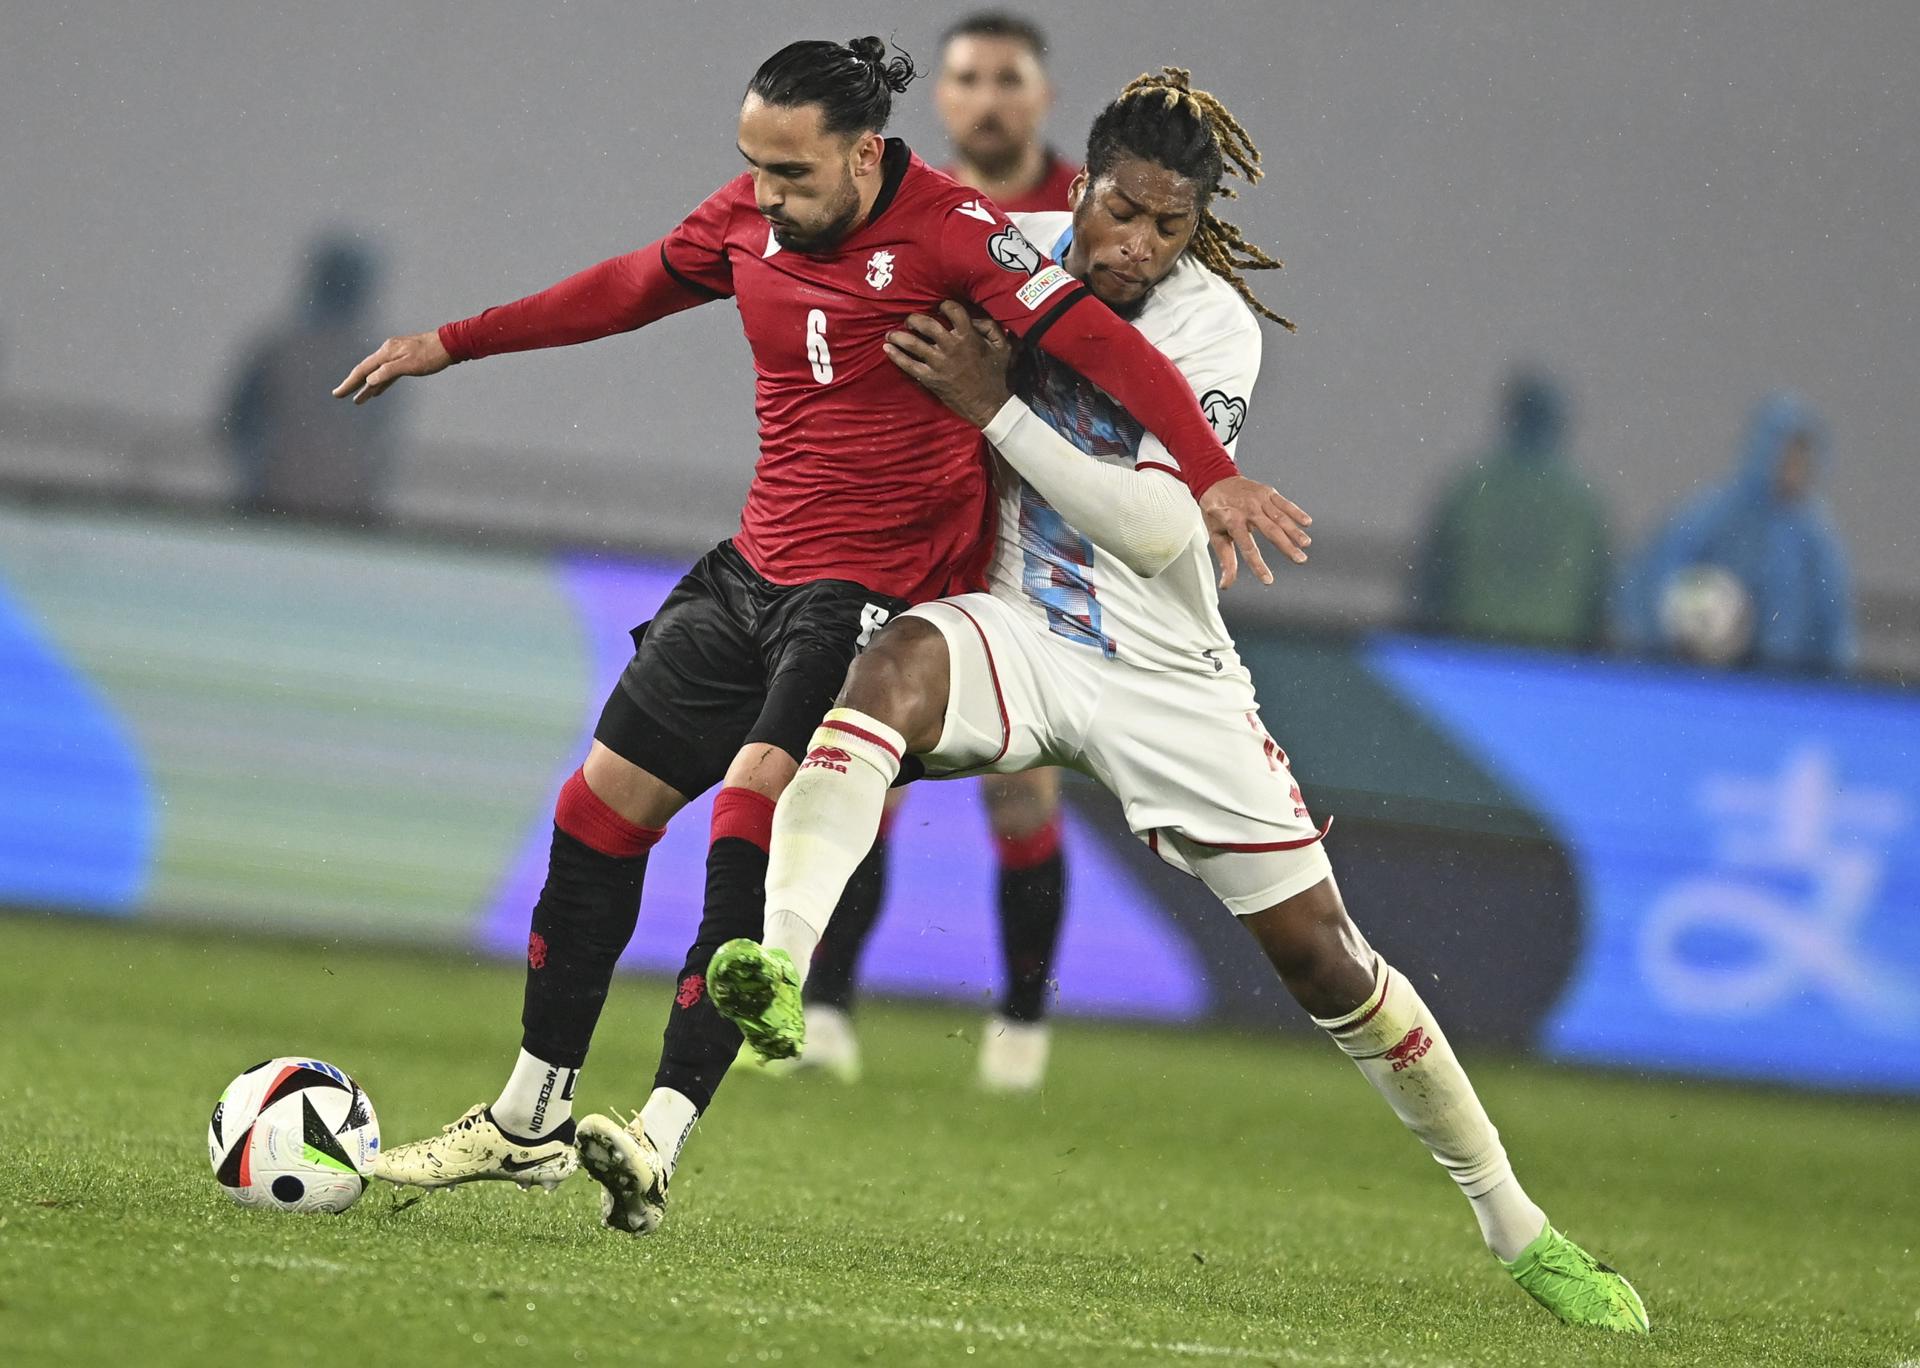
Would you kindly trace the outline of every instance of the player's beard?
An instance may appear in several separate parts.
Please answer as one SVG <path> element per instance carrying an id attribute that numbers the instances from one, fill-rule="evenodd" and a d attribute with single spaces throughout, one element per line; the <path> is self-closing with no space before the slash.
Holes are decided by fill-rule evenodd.
<path id="1" fill-rule="evenodd" d="M 1026 152 L 1026 144 L 1011 137 L 1002 123 L 995 117 L 989 116 L 979 121 L 959 146 L 962 156 L 980 174 L 990 180 L 1004 180 L 1018 170 Z"/>
<path id="2" fill-rule="evenodd" d="M 852 231 L 860 214 L 859 191 L 850 175 L 845 182 L 844 199 L 837 199 L 828 211 L 829 217 L 822 227 L 801 232 L 789 225 L 773 224 L 774 238 L 782 248 L 812 254 L 825 253 L 834 247 Z"/>
<path id="3" fill-rule="evenodd" d="M 1157 280 L 1131 299 L 1122 301 L 1111 300 L 1092 287 L 1088 280 L 1089 291 L 1123 321 L 1132 322 L 1143 312 L 1154 290 L 1161 283 Z"/>

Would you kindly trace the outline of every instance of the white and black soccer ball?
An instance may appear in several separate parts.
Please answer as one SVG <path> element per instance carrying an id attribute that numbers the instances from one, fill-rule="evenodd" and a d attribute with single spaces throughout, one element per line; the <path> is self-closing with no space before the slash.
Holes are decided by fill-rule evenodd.
<path id="1" fill-rule="evenodd" d="M 1710 665 L 1730 665 L 1744 657 L 1751 645 L 1753 628 L 1752 603 L 1741 581 L 1728 570 L 1714 565 L 1695 565 L 1673 576 L 1663 591 L 1658 609 L 1662 632 L 1671 649 L 1687 659 Z"/>
<path id="2" fill-rule="evenodd" d="M 241 1205 L 294 1212 L 343 1212 L 360 1196 L 380 1142 L 377 1122 L 369 1099 L 349 1075 L 329 1063 L 306 1057 L 281 1057 L 251 1067 L 230 1082 L 213 1110 L 208 1131 L 209 1156 L 216 1180 Z"/>

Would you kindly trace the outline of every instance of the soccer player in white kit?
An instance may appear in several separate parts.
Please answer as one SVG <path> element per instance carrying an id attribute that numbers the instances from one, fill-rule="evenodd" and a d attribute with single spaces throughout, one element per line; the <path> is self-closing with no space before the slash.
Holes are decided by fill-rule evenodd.
<path id="1" fill-rule="evenodd" d="M 859 659 L 775 813 L 764 942 L 732 942 L 715 955 L 708 977 L 715 1002 L 764 1054 L 788 1053 L 800 1043 L 799 981 L 845 883 L 873 840 L 887 790 L 910 756 L 933 778 L 1062 765 L 1094 777 L 1119 798 L 1131 829 L 1174 866 L 1200 878 L 1253 933 L 1286 985 L 1453 1178 L 1470 1201 L 1487 1244 L 1521 1286 L 1563 1320 L 1641 1334 L 1649 1327 L 1643 1303 L 1626 1280 L 1555 1230 L 1525 1191 L 1450 1045 L 1409 981 L 1372 951 L 1344 909 L 1321 838 L 1282 750 L 1262 725 L 1252 682 L 1220 617 L 1207 533 L 1166 449 L 1100 390 L 1047 356 L 1020 357 L 1010 394 L 1006 337 L 949 303 L 945 322 L 918 316 L 888 340 L 893 360 L 984 433 L 998 454 L 999 542 L 986 590 L 917 606 L 890 624 Z M 1229 162 L 1249 181 L 1258 178 L 1258 153 L 1220 103 L 1173 69 L 1135 81 L 1096 121 L 1070 214 L 1015 215 L 1024 234 L 1133 324 L 1181 370 L 1232 450 L 1260 365 L 1261 337 L 1252 299 L 1236 267 L 1273 264 L 1206 208 Z M 1223 582 L 1236 571 L 1230 546 L 1222 549 Z"/>

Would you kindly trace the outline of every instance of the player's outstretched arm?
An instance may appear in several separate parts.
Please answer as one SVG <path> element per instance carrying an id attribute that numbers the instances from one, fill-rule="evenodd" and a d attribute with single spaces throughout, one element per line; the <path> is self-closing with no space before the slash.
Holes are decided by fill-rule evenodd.
<path id="1" fill-rule="evenodd" d="M 423 333 L 387 339 L 380 347 L 357 364 L 332 392 L 335 397 L 351 397 L 356 405 L 381 394 L 400 378 L 432 376 L 453 363 L 436 330 Z"/>
<path id="2" fill-rule="evenodd" d="M 724 295 L 674 270 L 667 261 L 664 241 L 602 262 L 537 293 L 425 333 L 391 339 L 356 367 L 332 393 L 364 404 L 402 377 L 431 375 L 455 363 L 503 353 L 577 344 L 629 331 Z"/>

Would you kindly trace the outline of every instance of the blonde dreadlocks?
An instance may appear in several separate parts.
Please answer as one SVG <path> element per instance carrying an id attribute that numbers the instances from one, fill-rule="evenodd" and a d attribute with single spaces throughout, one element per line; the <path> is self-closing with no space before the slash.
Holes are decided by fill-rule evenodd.
<path id="1" fill-rule="evenodd" d="M 1230 175 L 1253 185 L 1263 177 L 1259 151 L 1241 123 L 1211 92 L 1193 89 L 1189 70 L 1165 66 L 1160 75 L 1144 74 L 1134 80 L 1097 116 L 1089 136 L 1086 172 L 1095 180 L 1122 154 L 1143 157 L 1189 178 L 1204 188 L 1199 222 L 1188 249 L 1202 265 L 1229 282 L 1253 311 L 1294 332 L 1296 325 L 1260 302 L 1243 275 L 1244 271 L 1279 269 L 1283 263 L 1247 240 L 1240 228 L 1220 217 L 1204 200 L 1238 197 L 1236 190 L 1224 182 Z"/>

